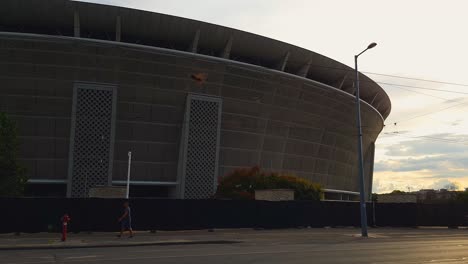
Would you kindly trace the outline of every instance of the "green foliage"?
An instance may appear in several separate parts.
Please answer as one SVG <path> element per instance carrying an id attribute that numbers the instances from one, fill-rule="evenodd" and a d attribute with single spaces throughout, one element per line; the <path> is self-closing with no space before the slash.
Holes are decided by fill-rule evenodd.
<path id="1" fill-rule="evenodd" d="M 392 194 L 403 194 L 406 192 L 398 190 L 395 190 L 390 193 Z"/>
<path id="2" fill-rule="evenodd" d="M 275 173 L 261 171 L 259 167 L 249 168 L 237 169 L 220 180 L 217 191 L 216 198 L 220 198 L 250 200 L 254 199 L 255 190 L 276 189 L 291 189 L 295 191 L 295 200 L 311 200 L 318 201 L 324 196 L 320 185 L 292 175 L 282 175 Z"/>
<path id="3" fill-rule="evenodd" d="M 372 193 L 371 196 L 371 201 L 376 202 L 378 202 L 378 194 L 376 193 Z"/>
<path id="4" fill-rule="evenodd" d="M 0 196 L 20 196 L 24 193 L 24 189 L 27 179 L 25 175 L 26 171 L 22 166 L 20 166 L 17 160 L 17 155 L 19 147 L 17 128 L 15 122 L 8 117 L 5 113 L 0 113 Z"/>
<path id="5" fill-rule="evenodd" d="M 457 193 L 456 197 L 455 197 L 454 201 L 458 203 L 468 204 L 468 191 L 465 191 Z"/>

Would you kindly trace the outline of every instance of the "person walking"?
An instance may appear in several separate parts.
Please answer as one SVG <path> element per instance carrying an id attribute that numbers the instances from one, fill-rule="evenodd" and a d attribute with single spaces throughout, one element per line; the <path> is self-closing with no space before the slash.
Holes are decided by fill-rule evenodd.
<path id="1" fill-rule="evenodd" d="M 130 234 L 129 238 L 132 238 L 133 236 L 133 231 L 131 225 L 131 211 L 128 200 L 127 202 L 126 200 L 123 205 L 124 209 L 124 213 L 122 215 L 118 220 L 119 223 L 120 221 L 121 227 L 120 233 L 118 236 L 119 238 L 122 237 L 123 233 L 128 230 Z"/>

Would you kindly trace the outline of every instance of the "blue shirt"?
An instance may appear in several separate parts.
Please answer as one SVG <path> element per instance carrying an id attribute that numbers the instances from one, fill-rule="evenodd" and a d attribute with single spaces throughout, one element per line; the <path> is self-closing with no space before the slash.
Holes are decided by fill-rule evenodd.
<path id="1" fill-rule="evenodd" d="M 131 221 L 131 211 L 130 207 L 128 207 L 124 209 L 124 213 L 127 213 L 127 215 L 122 219 L 126 221 Z"/>

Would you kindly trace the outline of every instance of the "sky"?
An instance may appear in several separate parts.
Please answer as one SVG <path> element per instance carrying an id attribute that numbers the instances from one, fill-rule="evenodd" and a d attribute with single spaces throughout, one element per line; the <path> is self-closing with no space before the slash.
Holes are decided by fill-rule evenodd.
<path id="1" fill-rule="evenodd" d="M 392 102 L 392 112 L 385 122 L 386 126 L 376 142 L 376 150 L 373 192 L 383 193 L 395 190 L 413 191 L 425 188 L 439 188 L 462 189 L 468 186 L 468 69 L 468 36 L 466 26 L 468 22 L 468 1 L 462 0 L 394 0 L 390 1 L 358 0 L 174 0 L 87 0 L 93 2 L 135 8 L 199 20 L 247 31 L 293 44 L 313 51 L 354 67 L 354 56 L 372 42 L 378 43 L 377 47 L 363 54 L 358 61 L 360 70 L 379 83 L 389 95 Z M 386 75 L 414 78 L 410 79 L 398 78 Z M 438 82 L 424 81 L 415 79 L 433 80 Z"/>

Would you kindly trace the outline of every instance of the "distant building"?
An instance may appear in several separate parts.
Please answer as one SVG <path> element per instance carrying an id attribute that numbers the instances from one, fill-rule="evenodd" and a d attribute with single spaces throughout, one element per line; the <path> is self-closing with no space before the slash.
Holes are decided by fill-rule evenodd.
<path id="1" fill-rule="evenodd" d="M 432 203 L 445 202 L 454 199 L 459 192 L 457 191 L 449 191 L 446 189 L 435 190 L 431 189 L 424 189 L 417 192 L 415 192 L 417 196 L 418 203 Z"/>
<path id="2" fill-rule="evenodd" d="M 456 198 L 457 194 L 461 192 L 457 191 L 450 191 L 446 189 L 435 190 L 433 189 L 423 189 L 413 192 L 403 192 L 384 194 L 378 194 L 378 202 L 381 203 L 441 203 L 449 201 Z"/>
<path id="3" fill-rule="evenodd" d="M 384 194 L 378 195 L 378 199 L 377 202 L 380 203 L 417 203 L 417 196 L 416 194 L 408 193 L 403 193 L 399 194 Z"/>

